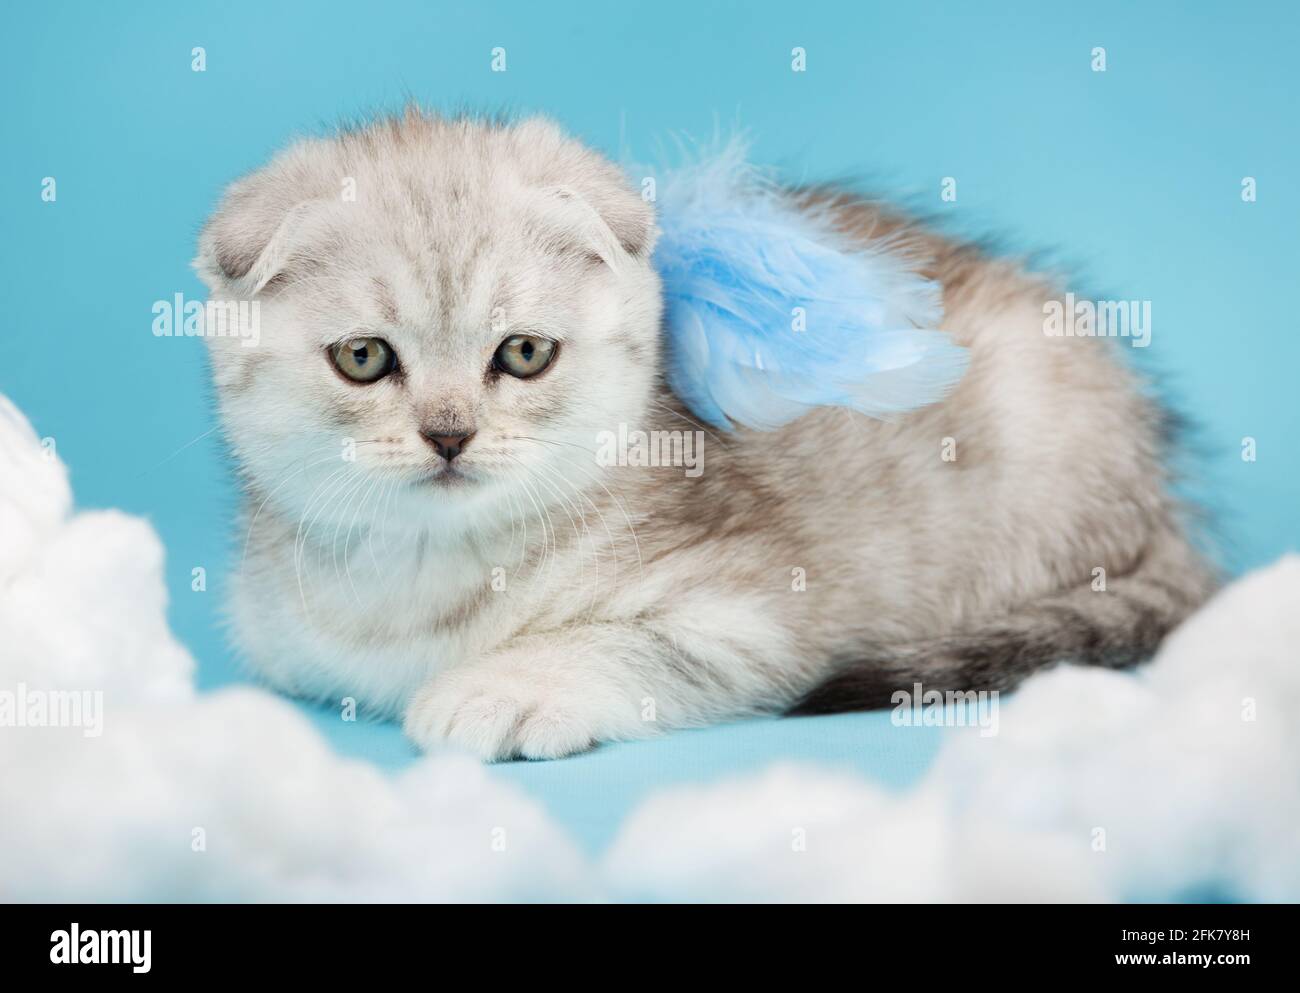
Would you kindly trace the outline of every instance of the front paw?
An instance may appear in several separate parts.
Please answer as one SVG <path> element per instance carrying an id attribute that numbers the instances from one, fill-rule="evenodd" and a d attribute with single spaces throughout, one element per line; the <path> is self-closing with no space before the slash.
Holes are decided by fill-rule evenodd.
<path id="1" fill-rule="evenodd" d="M 404 728 L 408 737 L 425 750 L 444 744 L 473 752 L 485 760 L 495 761 L 519 757 L 530 759 L 554 759 L 590 748 L 598 738 L 593 722 L 584 716 L 572 693 L 533 676 L 497 671 L 489 667 L 480 671 L 470 668 L 443 674 L 418 692 L 406 710 Z"/>

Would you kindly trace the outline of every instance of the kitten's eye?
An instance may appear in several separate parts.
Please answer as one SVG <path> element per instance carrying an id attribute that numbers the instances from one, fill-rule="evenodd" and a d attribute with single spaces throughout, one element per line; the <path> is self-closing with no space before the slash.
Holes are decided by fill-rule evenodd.
<path id="1" fill-rule="evenodd" d="M 341 342 L 330 347 L 329 353 L 335 366 L 344 377 L 358 383 L 372 384 L 394 370 L 396 364 L 396 355 L 386 341 L 374 337 L 363 337 Z"/>
<path id="2" fill-rule="evenodd" d="M 551 362 L 557 350 L 556 342 L 536 336 L 520 334 L 509 337 L 500 345 L 495 354 L 494 361 L 497 368 L 517 378 L 529 378 L 542 372 Z"/>

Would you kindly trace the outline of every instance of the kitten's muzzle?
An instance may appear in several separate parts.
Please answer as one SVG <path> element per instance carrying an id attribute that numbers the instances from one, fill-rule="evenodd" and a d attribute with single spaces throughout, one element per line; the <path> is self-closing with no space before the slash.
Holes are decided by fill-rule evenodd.
<path id="1" fill-rule="evenodd" d="M 460 454 L 474 436 L 474 432 L 463 434 L 438 434 L 422 432 L 422 437 L 445 459 L 450 462 Z"/>

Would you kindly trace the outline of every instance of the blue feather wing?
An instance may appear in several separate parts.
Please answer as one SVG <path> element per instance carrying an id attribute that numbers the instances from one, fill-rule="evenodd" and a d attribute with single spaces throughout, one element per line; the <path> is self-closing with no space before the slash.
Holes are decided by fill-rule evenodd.
<path id="1" fill-rule="evenodd" d="M 940 287 L 912 271 L 903 255 L 855 246 L 835 231 L 830 218 L 794 202 L 744 164 L 743 147 L 734 142 L 718 155 L 675 171 L 662 184 L 659 239 L 654 257 L 664 284 L 669 341 L 668 378 L 674 390 L 700 418 L 724 430 L 739 424 L 762 431 L 782 427 L 815 407 L 840 406 L 885 419 L 941 399 L 964 373 L 968 354 L 937 329 L 942 319 Z"/>

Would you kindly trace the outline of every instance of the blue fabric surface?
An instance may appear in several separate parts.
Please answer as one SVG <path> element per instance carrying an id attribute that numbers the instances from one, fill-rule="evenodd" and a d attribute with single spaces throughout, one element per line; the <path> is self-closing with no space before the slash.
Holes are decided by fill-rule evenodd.
<path id="1" fill-rule="evenodd" d="M 242 536 L 231 531 L 238 494 L 217 440 L 201 341 L 151 336 L 152 302 L 204 292 L 189 269 L 198 230 L 224 184 L 263 161 L 292 134 L 414 97 L 434 105 L 543 111 L 607 153 L 645 153 L 668 130 L 710 134 L 717 114 L 751 129 L 754 161 L 783 167 L 798 181 L 862 174 L 872 189 L 917 205 L 954 233 L 999 234 L 1009 252 L 1060 248 L 1099 294 L 1154 302 L 1153 344 L 1137 357 L 1199 422 L 1197 478 L 1219 516 L 1226 565 L 1236 572 L 1300 546 L 1300 473 L 1294 453 L 1300 422 L 1294 384 L 1300 337 L 1292 332 L 1298 248 L 1300 129 L 1294 127 L 1300 12 L 1290 0 L 1209 5 L 1176 3 L 815 4 L 578 3 L 562 17 L 537 4 L 433 4 L 408 0 L 329 0 L 306 6 L 245 1 L 116 3 L 10 0 L 0 37 L 4 155 L 0 157 L 0 266 L 5 349 L 0 386 L 59 447 L 82 507 L 113 506 L 151 518 L 167 546 L 172 626 L 200 661 L 202 687 L 238 680 L 221 628 L 221 605 Z M 881 715 L 750 723 L 609 748 L 559 763 L 503 766 L 494 774 L 520 782 L 594 849 L 604 844 L 624 811 L 650 789 L 798 757 L 845 764 L 895 786 L 913 779 L 931 757 L 941 731 L 893 728 Z M 396 727 L 342 724 L 334 713 L 315 716 L 339 749 L 395 769 L 413 758 Z M 1093 46 L 1107 47 L 1108 71 L 1089 71 Z M 509 71 L 490 71 L 492 47 L 507 48 Z M 190 71 L 192 47 L 206 47 L 207 72 Z M 790 72 L 793 47 L 806 48 L 808 72 Z M 1258 179 L 1258 202 L 1241 201 L 1244 176 Z M 57 178 L 58 202 L 42 202 L 41 181 Z M 191 591 L 191 569 L 207 569 L 207 592 Z M 957 180 L 957 201 L 939 200 L 944 177 Z M 1240 458 L 1245 436 L 1257 441 L 1257 461 Z"/>
<path id="2" fill-rule="evenodd" d="M 707 783 L 761 769 L 779 761 L 814 762 L 827 767 L 856 773 L 889 788 L 905 788 L 922 775 L 940 746 L 943 727 L 898 727 L 884 711 L 865 714 L 761 720 L 676 733 L 643 742 L 607 744 L 581 755 L 550 762 L 512 762 L 491 766 L 492 774 L 521 787 L 561 822 L 590 854 L 604 850 L 626 815 L 652 790 L 670 786 Z M 337 711 L 311 707 L 306 710 L 340 753 L 365 759 L 391 769 L 400 768 L 416 756 L 395 725 L 342 721 Z"/>

